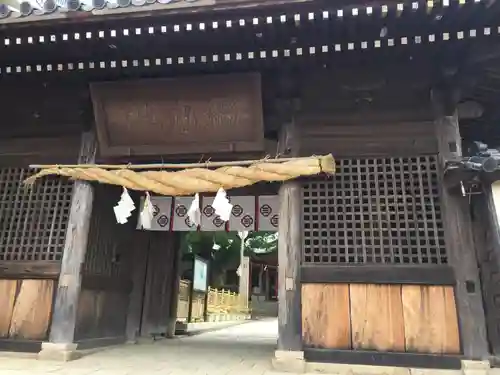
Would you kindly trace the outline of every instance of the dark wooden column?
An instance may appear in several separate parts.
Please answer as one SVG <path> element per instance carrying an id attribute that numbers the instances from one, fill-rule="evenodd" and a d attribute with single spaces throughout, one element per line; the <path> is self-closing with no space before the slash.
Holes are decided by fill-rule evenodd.
<path id="1" fill-rule="evenodd" d="M 454 270 L 456 279 L 455 297 L 456 299 L 463 353 L 467 359 L 486 359 L 488 355 L 488 348 L 485 325 L 485 321 L 477 257 L 472 234 L 472 228 L 468 198 L 463 196 L 460 186 L 451 188 L 446 186 L 446 181 L 442 175 L 443 168 L 446 161 L 461 157 L 462 149 L 458 118 L 449 93 L 442 91 L 432 91 L 432 97 L 436 112 L 436 126 L 439 155 L 439 163 L 441 167 L 441 200 L 447 252 L 449 261 Z"/>
<path id="2" fill-rule="evenodd" d="M 88 236 L 92 212 L 93 196 L 93 189 L 90 183 L 82 181 L 75 181 L 68 223 L 60 275 L 55 298 L 54 309 L 50 334 L 50 342 L 64 344 L 73 342 L 74 338 L 77 306 L 81 287 L 81 270 L 87 248 Z M 94 163 L 96 151 L 96 140 L 93 132 L 83 133 L 78 164 Z"/>
<path id="3" fill-rule="evenodd" d="M 302 240 L 301 214 L 301 184 L 297 181 L 290 181 L 282 184 L 279 191 L 279 200 L 280 204 L 278 236 L 278 261 L 279 265 L 278 272 L 278 322 L 279 326 L 278 351 L 302 351 L 301 322 L 301 308 L 300 271 Z M 279 145 L 280 157 L 286 157 L 299 155 L 299 145 L 296 126 L 293 119 L 290 123 L 283 125 L 280 137 Z"/>
<path id="4" fill-rule="evenodd" d="M 498 276 L 500 273 L 500 221 L 497 214 L 497 209 L 494 194 L 495 185 L 499 182 L 492 182 L 487 179 L 488 176 L 483 176 L 482 187 L 483 194 L 472 195 L 474 238 L 481 271 L 480 274 L 481 278 L 486 320 L 486 327 L 491 354 L 500 358 L 500 308 L 497 301 L 500 300 L 500 289 L 498 286 Z"/>

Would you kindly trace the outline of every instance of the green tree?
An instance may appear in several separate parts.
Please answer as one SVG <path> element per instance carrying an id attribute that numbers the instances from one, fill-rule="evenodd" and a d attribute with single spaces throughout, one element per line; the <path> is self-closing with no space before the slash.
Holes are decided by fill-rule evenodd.
<path id="1" fill-rule="evenodd" d="M 215 287 L 220 286 L 223 282 L 224 276 L 227 271 L 239 263 L 240 257 L 240 250 L 241 240 L 236 232 L 188 232 L 184 234 L 181 249 L 183 254 L 191 254 L 199 256 L 210 261 L 210 284 Z M 277 251 L 277 234 L 266 232 L 251 232 L 245 240 L 245 255 L 250 256 L 253 252 L 266 253 Z"/>

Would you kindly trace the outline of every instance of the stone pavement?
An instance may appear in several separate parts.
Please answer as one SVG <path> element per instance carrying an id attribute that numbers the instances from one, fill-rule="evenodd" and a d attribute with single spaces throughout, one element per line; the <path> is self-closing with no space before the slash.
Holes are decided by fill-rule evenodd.
<path id="1" fill-rule="evenodd" d="M 130 375 L 134 374 L 141 375 L 228 375 L 232 374 L 241 375 L 263 375 L 270 372 L 271 359 L 274 354 L 277 337 L 277 320 L 272 320 L 253 321 L 215 331 L 207 332 L 194 336 L 159 341 L 150 344 L 126 345 L 105 350 L 84 357 L 75 361 L 64 363 L 43 361 L 27 358 L 0 357 L 0 375 Z"/>

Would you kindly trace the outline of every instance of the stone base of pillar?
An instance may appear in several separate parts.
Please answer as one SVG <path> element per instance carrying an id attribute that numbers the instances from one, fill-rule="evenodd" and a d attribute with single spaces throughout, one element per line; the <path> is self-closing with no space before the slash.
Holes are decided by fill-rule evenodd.
<path id="1" fill-rule="evenodd" d="M 272 361 L 273 369 L 278 372 L 304 373 L 306 369 L 306 363 L 304 359 L 304 351 L 283 351 L 279 350 L 275 352 L 275 355 Z"/>
<path id="2" fill-rule="evenodd" d="M 60 344 L 56 343 L 44 342 L 42 345 L 41 350 L 38 354 L 37 358 L 40 360 L 59 361 L 71 361 L 80 358 L 83 354 L 77 351 L 77 344 Z"/>
<path id="3" fill-rule="evenodd" d="M 306 362 L 301 358 L 301 352 L 276 352 L 275 358 L 273 364 L 276 371 L 285 372 L 319 374 L 330 375 L 487 375 L 491 374 L 489 361 L 484 361 L 462 360 L 462 364 L 461 369 L 448 370 L 446 369 L 430 369 L 388 366 L 359 365 L 353 364 L 324 363 Z"/>
<path id="4" fill-rule="evenodd" d="M 175 338 L 176 332 L 177 323 L 177 319 L 175 318 L 169 320 L 167 328 L 166 337 L 167 338 L 172 339 L 170 338 Z"/>
<path id="5" fill-rule="evenodd" d="M 465 375 L 486 375 L 489 373 L 490 367 L 490 362 L 487 360 L 462 360 L 462 373 Z"/>

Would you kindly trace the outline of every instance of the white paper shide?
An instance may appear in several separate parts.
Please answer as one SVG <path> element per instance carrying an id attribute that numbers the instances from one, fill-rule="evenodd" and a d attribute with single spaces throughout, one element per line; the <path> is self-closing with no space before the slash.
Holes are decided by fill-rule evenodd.
<path id="1" fill-rule="evenodd" d="M 123 192 L 122 192 L 120 200 L 114 208 L 114 211 L 116 219 L 119 224 L 123 224 L 127 223 L 128 219 L 132 213 L 135 209 L 135 205 L 126 188 L 123 188 Z"/>
<path id="2" fill-rule="evenodd" d="M 140 224 L 142 228 L 147 229 L 151 229 L 152 225 L 152 221 L 154 216 L 154 208 L 153 204 L 151 200 L 150 194 L 146 191 L 146 197 L 145 197 L 143 206 L 142 210 L 140 214 Z"/>
<path id="3" fill-rule="evenodd" d="M 225 221 L 229 221 L 231 213 L 233 206 L 227 198 L 227 193 L 223 188 L 219 188 L 217 193 L 212 204 L 213 209 L 215 210 L 215 214 L 219 216 L 221 220 Z"/>
<path id="4" fill-rule="evenodd" d="M 196 226 L 200 225 L 201 221 L 200 200 L 199 195 L 197 192 L 188 210 L 187 214 L 189 218 L 190 222 Z"/>

